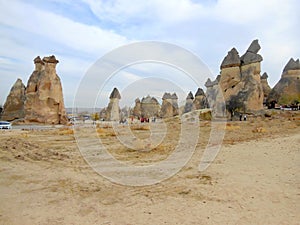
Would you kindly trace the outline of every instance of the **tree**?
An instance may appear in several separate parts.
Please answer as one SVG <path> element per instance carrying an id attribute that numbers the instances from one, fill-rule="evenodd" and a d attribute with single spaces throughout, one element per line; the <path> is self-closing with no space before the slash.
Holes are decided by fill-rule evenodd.
<path id="1" fill-rule="evenodd" d="M 99 114 L 98 113 L 95 113 L 91 114 L 91 117 L 93 121 L 95 121 L 99 120 Z"/>
<path id="2" fill-rule="evenodd" d="M 0 105 L 0 118 L 1 116 L 3 111 L 3 107 L 4 106 Z"/>
<path id="3" fill-rule="evenodd" d="M 245 108 L 243 94 L 238 93 L 240 94 L 233 96 L 229 97 L 231 98 L 226 102 L 226 109 L 229 111 L 231 116 L 231 121 L 234 115 L 234 111 L 235 112 L 239 110 L 244 110 Z"/>

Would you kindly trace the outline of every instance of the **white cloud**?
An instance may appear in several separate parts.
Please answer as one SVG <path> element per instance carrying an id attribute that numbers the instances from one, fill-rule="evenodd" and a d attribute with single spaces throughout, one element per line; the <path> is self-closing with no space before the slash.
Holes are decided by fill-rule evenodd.
<path id="1" fill-rule="evenodd" d="M 17 29 L 32 33 L 32 35 L 39 35 L 46 38 L 74 49 L 92 54 L 102 54 L 104 52 L 129 42 L 126 38 L 110 30 L 104 30 L 98 27 L 75 22 L 62 16 L 38 9 L 30 5 L 15 1 L 12 1 L 8 3 L 1 2 L 0 6 L 2 9 L 0 16 L 0 20 L 2 24 Z"/>

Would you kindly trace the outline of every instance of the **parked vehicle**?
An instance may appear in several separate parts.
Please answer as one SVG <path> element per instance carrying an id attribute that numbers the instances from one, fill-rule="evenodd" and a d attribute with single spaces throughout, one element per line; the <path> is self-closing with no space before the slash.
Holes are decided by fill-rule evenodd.
<path id="1" fill-rule="evenodd" d="M 0 129 L 12 129 L 12 126 L 10 122 L 4 121 L 0 121 Z"/>

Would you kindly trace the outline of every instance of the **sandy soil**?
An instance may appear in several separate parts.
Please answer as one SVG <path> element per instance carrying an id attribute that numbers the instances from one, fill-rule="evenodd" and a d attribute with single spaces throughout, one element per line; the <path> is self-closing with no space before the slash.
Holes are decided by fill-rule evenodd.
<path id="1" fill-rule="evenodd" d="M 72 131 L 69 127 L 50 130 L 22 130 L 0 131 L 0 224 L 144 224 L 299 224 L 300 194 L 300 113 L 277 114 L 270 118 L 250 118 L 246 122 L 234 121 L 227 124 L 222 148 L 217 157 L 207 170 L 199 173 L 198 165 L 208 139 L 211 126 L 211 122 L 200 122 L 200 136 L 195 153 L 190 161 L 179 173 L 167 180 L 151 186 L 134 187 L 111 183 L 91 169 L 80 154 Z M 96 131 L 103 143 L 114 157 L 132 163 L 152 163 L 166 158 L 172 151 L 173 142 L 178 136 L 178 121 L 172 120 L 167 123 L 167 133 L 164 141 L 152 151 L 134 151 L 120 144 L 117 139 L 118 133 L 114 132 L 110 126 L 99 126 Z M 133 134 L 142 137 L 149 135 L 149 128 L 134 125 Z M 88 135 L 93 128 L 81 128 Z"/>

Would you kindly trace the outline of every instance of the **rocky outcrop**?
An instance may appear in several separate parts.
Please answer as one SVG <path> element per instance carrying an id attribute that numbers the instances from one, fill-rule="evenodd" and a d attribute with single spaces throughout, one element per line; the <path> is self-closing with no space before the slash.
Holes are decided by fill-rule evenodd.
<path id="1" fill-rule="evenodd" d="M 159 117 L 160 113 L 160 105 L 156 98 L 152 97 L 149 94 L 147 97 L 143 97 L 141 101 L 141 117 L 147 118 L 154 117 Z"/>
<path id="2" fill-rule="evenodd" d="M 197 93 L 196 91 L 195 97 L 193 103 L 193 109 L 195 109 L 195 110 L 208 108 L 208 102 L 205 94 L 203 90 L 204 89 L 198 88 Z"/>
<path id="3" fill-rule="evenodd" d="M 120 121 L 121 117 L 120 112 L 119 101 L 121 98 L 121 96 L 117 88 L 114 88 L 111 94 L 110 95 L 110 101 L 106 109 L 106 116 L 105 120 L 108 121 Z"/>
<path id="4" fill-rule="evenodd" d="M 45 57 L 41 60 L 39 56 L 34 59 L 35 69 L 28 81 L 26 89 L 26 99 L 24 108 L 25 110 L 25 122 L 36 122 L 48 124 L 63 124 L 67 123 L 67 119 L 64 104 L 63 98 L 62 87 L 60 79 L 56 73 L 56 65 L 59 61 L 53 56 Z"/>
<path id="5" fill-rule="evenodd" d="M 227 104 L 233 98 L 239 98 L 239 101 L 243 103 L 243 107 L 239 107 L 239 111 L 240 110 L 247 112 L 258 112 L 263 109 L 263 91 L 261 83 L 260 70 L 260 62 L 262 61 L 262 57 L 256 53 L 259 51 L 260 47 L 258 43 L 258 40 L 254 40 L 251 44 L 247 51 L 244 55 L 240 57 L 240 63 L 238 63 L 238 52 L 233 48 L 227 55 L 224 59 L 221 65 L 221 73 L 219 77 L 213 82 L 209 80 L 206 83 L 206 87 L 209 87 L 208 93 L 209 91 L 210 100 L 214 102 L 212 95 L 216 94 L 213 90 L 214 85 L 219 85 L 222 91 L 224 98 L 224 100 Z"/>
<path id="6" fill-rule="evenodd" d="M 271 89 L 269 85 L 267 80 L 268 78 L 268 76 L 266 72 L 261 76 L 261 83 L 263 91 L 264 97 L 264 104 L 266 104 L 267 99 L 271 91 Z"/>
<path id="7" fill-rule="evenodd" d="M 3 107 L 3 111 L 1 119 L 3 120 L 10 121 L 17 119 L 23 118 L 25 117 L 24 104 L 26 98 L 25 95 L 25 86 L 22 81 L 21 79 L 17 79 L 17 80 L 11 89 L 9 94 Z"/>
<path id="8" fill-rule="evenodd" d="M 106 108 L 102 108 L 100 111 L 99 115 L 99 119 L 102 121 L 106 119 Z"/>
<path id="9" fill-rule="evenodd" d="M 186 102 L 185 104 L 183 113 L 191 112 L 193 109 L 193 103 L 194 97 L 191 91 L 190 91 L 187 96 L 186 98 Z"/>
<path id="10" fill-rule="evenodd" d="M 162 118 L 166 118 L 175 116 L 179 114 L 178 103 L 178 98 L 175 92 L 171 95 L 170 93 L 164 93 L 163 97 L 162 98 L 162 104 L 161 108 L 160 115 Z"/>
<path id="11" fill-rule="evenodd" d="M 300 63 L 298 58 L 296 61 L 295 61 L 292 57 L 284 68 L 283 71 L 284 75 L 292 74 L 293 73 L 288 73 L 288 71 L 300 70 Z"/>
<path id="12" fill-rule="evenodd" d="M 291 58 L 285 67 L 284 67 L 281 78 L 271 91 L 268 97 L 267 101 L 269 104 L 274 101 L 281 105 L 294 103 L 296 101 L 300 102 L 300 64 L 299 59 L 295 60 Z"/>
<path id="13" fill-rule="evenodd" d="M 233 67 L 240 66 L 241 62 L 239 55 L 236 49 L 234 48 L 232 48 L 228 53 L 226 57 L 224 59 L 221 64 L 221 69 L 229 67 Z"/>
<path id="14" fill-rule="evenodd" d="M 211 113 L 213 116 L 214 117 L 222 117 L 226 116 L 225 111 L 225 104 L 223 92 L 219 84 L 220 80 L 220 75 L 218 75 L 216 79 L 213 81 L 212 81 L 208 78 L 205 84 L 206 88 L 206 94 L 208 105 L 208 107 L 212 110 Z"/>
<path id="15" fill-rule="evenodd" d="M 142 117 L 141 116 L 141 102 L 139 98 L 138 97 L 135 101 L 135 105 L 132 112 L 132 115 L 138 118 Z"/>
<path id="16" fill-rule="evenodd" d="M 258 52 L 261 48 L 258 42 L 258 40 L 254 40 L 249 47 L 244 55 L 241 56 L 240 60 L 242 65 L 246 65 L 250 64 L 257 63 L 261 62 L 263 59 L 261 55 L 257 54 Z"/>

